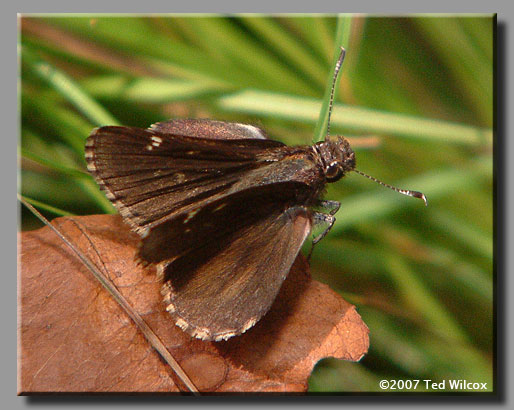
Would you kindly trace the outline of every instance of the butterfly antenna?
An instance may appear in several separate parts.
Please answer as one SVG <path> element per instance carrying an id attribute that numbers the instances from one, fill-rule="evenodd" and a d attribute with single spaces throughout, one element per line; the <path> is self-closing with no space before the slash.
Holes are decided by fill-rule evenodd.
<path id="1" fill-rule="evenodd" d="M 328 115 L 327 130 L 327 134 L 326 139 L 328 139 L 330 135 L 330 122 L 333 104 L 336 83 L 338 75 L 345 57 L 346 52 L 344 48 L 342 46 L 341 48 L 341 52 L 339 57 L 336 63 L 331 90 L 331 95 L 330 95 Z"/>
<path id="2" fill-rule="evenodd" d="M 399 193 L 409 196 L 422 199 L 424 201 L 425 205 L 426 207 L 427 205 L 427 200 L 426 196 L 422 193 L 421 192 L 402 189 L 393 186 L 383 182 L 358 170 L 354 169 L 354 171 L 363 176 L 381 185 L 391 189 Z"/>

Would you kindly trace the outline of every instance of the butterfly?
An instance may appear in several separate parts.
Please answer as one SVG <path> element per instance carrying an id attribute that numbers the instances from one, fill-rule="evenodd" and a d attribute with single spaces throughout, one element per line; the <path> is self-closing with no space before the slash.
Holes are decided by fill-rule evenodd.
<path id="1" fill-rule="evenodd" d="M 143 265 L 154 264 L 163 283 L 162 292 L 167 309 L 179 327 L 196 338 L 213 341 L 225 340 L 248 330 L 263 317 L 270 308 L 303 244 L 315 226 L 321 226 L 321 233 L 313 239 L 313 244 L 322 239 L 333 224 L 340 203 L 321 200 L 326 184 L 336 182 L 349 172 L 355 170 L 355 154 L 345 137 L 328 138 L 311 146 L 291 146 L 269 139 L 263 129 L 247 124 L 201 119 L 176 119 L 155 124 L 146 129 L 132 127 L 106 126 L 93 130 L 86 143 L 85 154 L 88 170 L 127 223 L 141 238 L 137 258 Z M 392 188 L 402 193 L 424 198 L 420 192 Z"/>

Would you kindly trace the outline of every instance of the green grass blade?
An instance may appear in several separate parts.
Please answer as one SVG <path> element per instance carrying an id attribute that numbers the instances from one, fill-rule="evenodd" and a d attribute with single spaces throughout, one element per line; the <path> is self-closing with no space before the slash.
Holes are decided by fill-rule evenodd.
<path id="1" fill-rule="evenodd" d="M 314 57 L 300 40 L 300 39 L 288 31 L 275 18 L 241 16 L 241 21 L 259 35 L 259 37 L 278 53 L 283 59 L 287 60 L 288 64 L 301 72 L 315 84 L 322 87 L 325 81 L 324 67 L 319 60 Z"/>
<path id="2" fill-rule="evenodd" d="M 330 102 L 330 98 L 332 87 L 334 81 L 333 70 L 328 77 L 327 83 L 323 100 L 314 132 L 313 143 L 314 143 L 324 140 L 326 136 L 328 121 L 328 113 Z M 351 17 L 340 15 L 337 20 L 337 25 L 335 39 L 334 57 L 332 67 L 334 67 L 340 55 L 340 48 L 343 47 L 347 48 L 348 46 L 351 27 Z M 334 84 L 334 101 L 337 94 L 338 84 L 342 73 L 340 72 Z"/>
<path id="3" fill-rule="evenodd" d="M 333 45 L 336 22 L 337 18 L 335 18 L 331 15 L 327 16 L 322 15 L 312 16 L 303 16 L 301 15 L 292 19 L 283 20 L 283 23 L 292 28 L 293 31 L 300 33 L 302 41 L 308 44 L 323 62 L 323 66 L 327 67 L 332 63 L 333 57 Z M 325 81 L 326 76 L 323 80 Z"/>
<path id="4" fill-rule="evenodd" d="M 453 277 L 458 284 L 459 289 L 466 291 L 467 288 L 472 291 L 474 295 L 478 295 L 486 303 L 490 306 L 493 301 L 493 284 L 491 280 L 492 274 L 481 269 L 465 260 L 456 252 L 433 244 L 429 248 L 431 252 L 430 262 L 434 267 L 440 271 L 442 269 L 452 273 Z M 492 241 L 492 237 L 489 239 Z"/>
<path id="5" fill-rule="evenodd" d="M 359 107 L 337 104 L 333 109 L 331 124 L 332 128 L 337 126 L 355 132 L 360 132 L 393 135 L 433 141 L 437 140 L 452 143 L 471 145 L 479 145 L 492 142 L 492 130 L 445 121 L 429 119 Z M 224 110 L 275 118 L 313 123 L 317 120 L 320 102 L 309 98 L 267 92 L 256 90 L 245 90 L 218 99 L 219 107 Z"/>
<path id="6" fill-rule="evenodd" d="M 407 309 L 412 312 L 416 310 L 425 320 L 426 325 L 433 333 L 450 342 L 468 343 L 469 339 L 457 322 L 440 302 L 437 297 L 431 291 L 418 277 L 404 260 L 396 255 L 388 253 L 384 259 L 386 262 L 386 268 L 392 278 L 399 293 L 408 305 Z"/>
<path id="7" fill-rule="evenodd" d="M 57 171 L 63 174 L 73 178 L 89 178 L 89 176 L 86 172 L 79 170 L 75 168 L 68 167 L 56 162 L 42 157 L 34 153 L 29 152 L 26 148 L 21 148 L 21 152 L 22 158 L 32 161 L 50 169 Z"/>
<path id="8" fill-rule="evenodd" d="M 52 213 L 59 216 L 73 216 L 73 214 L 66 211 L 47 204 L 41 202 L 37 200 L 24 196 L 22 196 L 27 202 L 38 208 Z"/>
<path id="9" fill-rule="evenodd" d="M 42 99 L 36 98 L 32 95 L 22 95 L 22 117 L 27 122 L 33 122 L 37 124 L 41 127 L 44 123 L 45 129 L 45 133 L 49 139 L 49 134 L 56 135 L 70 148 L 77 154 L 82 157 L 84 152 L 85 137 L 90 133 L 93 126 L 81 116 L 68 108 L 65 108 L 47 99 Z"/>
<path id="10" fill-rule="evenodd" d="M 166 79 L 146 77 L 133 78 L 133 79 L 122 76 L 112 75 L 114 76 L 107 76 L 91 77 L 81 83 L 82 87 L 91 95 L 98 98 L 99 97 L 111 100 L 118 100 L 159 104 L 175 101 L 196 98 L 209 93 L 226 91 L 227 87 L 222 87 L 211 83 L 196 81 Z"/>
<path id="11" fill-rule="evenodd" d="M 117 125 L 118 123 L 114 117 L 95 101 L 73 80 L 66 74 L 49 63 L 36 56 L 36 54 L 30 51 L 26 47 L 22 49 L 22 60 L 39 76 L 46 81 L 57 91 L 61 94 L 69 101 L 85 116 L 98 126 L 109 124 L 110 125 Z"/>
<path id="12" fill-rule="evenodd" d="M 450 17 L 440 20 L 429 18 L 422 18 L 414 19 L 420 29 L 434 47 L 439 57 L 445 64 L 451 72 L 459 88 L 474 107 L 480 121 L 486 124 L 492 124 L 493 113 L 492 109 L 493 95 L 493 71 L 492 62 L 481 56 L 479 52 L 468 39 L 464 26 L 459 21 L 470 17 Z M 492 49 L 492 30 L 487 30 L 485 34 L 485 41 L 489 41 L 489 48 Z M 490 23 L 492 29 L 492 15 L 490 15 Z M 441 30 L 445 32 L 445 36 L 441 36 Z"/>
<path id="13" fill-rule="evenodd" d="M 446 232 L 461 243 L 465 245 L 475 252 L 482 256 L 492 260 L 493 254 L 493 242 L 492 234 L 482 231 L 476 226 L 454 215 L 442 210 L 438 210 L 431 213 L 431 222 L 438 227 L 444 232 Z M 490 224 L 492 228 L 493 222 L 491 218 Z"/>

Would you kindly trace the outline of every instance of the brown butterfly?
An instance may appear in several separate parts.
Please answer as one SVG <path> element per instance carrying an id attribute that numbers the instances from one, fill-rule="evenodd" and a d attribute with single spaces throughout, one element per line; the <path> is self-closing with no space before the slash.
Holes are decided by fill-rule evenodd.
<path id="1" fill-rule="evenodd" d="M 178 119 L 152 125 L 149 129 L 109 126 L 95 129 L 87 140 L 85 154 L 89 171 L 125 220 L 142 238 L 137 258 L 144 264 L 156 264 L 164 282 L 163 294 L 167 309 L 181 328 L 193 336 L 206 340 L 224 340 L 247 331 L 268 311 L 303 244 L 315 224 L 324 228 L 312 241 L 317 242 L 329 231 L 340 203 L 319 199 L 326 184 L 337 181 L 350 171 L 355 170 L 355 154 L 344 137 L 329 138 L 312 146 L 290 146 L 268 139 L 263 130 L 250 125 L 210 120 Z M 422 193 L 392 188 L 402 193 L 425 199 Z M 336 67 L 334 82 L 344 56 L 343 52 Z M 320 206 L 325 212 L 315 211 Z"/>

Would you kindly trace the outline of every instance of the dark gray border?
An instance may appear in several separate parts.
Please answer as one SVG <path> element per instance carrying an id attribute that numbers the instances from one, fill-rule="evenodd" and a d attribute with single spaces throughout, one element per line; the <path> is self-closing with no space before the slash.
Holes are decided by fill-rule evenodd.
<path id="1" fill-rule="evenodd" d="M 507 75 L 512 69 L 512 53 L 508 52 L 512 45 L 512 33 L 509 26 L 513 19 L 512 6 L 508 1 L 493 0 L 486 2 L 474 0 L 459 4 L 441 0 L 416 3 L 406 0 L 391 0 L 379 4 L 375 1 L 312 1 L 248 2 L 218 0 L 207 5 L 204 1 L 173 2 L 169 1 L 148 1 L 144 3 L 112 2 L 90 0 L 86 3 L 49 0 L 44 2 L 22 1 L 7 4 L 2 7 L 2 49 L 6 54 L 3 77 L 2 111 L 7 114 L 2 116 L 7 127 L 2 140 L 8 146 L 1 150 L 2 188 L 13 194 L 5 194 L 2 212 L 5 222 L 2 231 L 2 258 L 7 261 L 7 267 L 2 270 L 3 280 L 1 303 L 2 324 L 5 328 L 4 342 L 0 346 L 2 356 L 0 376 L 2 404 L 5 408 L 14 409 L 30 407 L 52 407 L 67 408 L 78 404 L 83 408 L 104 408 L 119 406 L 135 408 L 180 406 L 206 404 L 210 406 L 225 406 L 232 403 L 239 406 L 246 403 L 254 405 L 301 405 L 314 406 L 323 403 L 346 407 L 356 405 L 367 407 L 378 405 L 383 406 L 424 404 L 428 407 L 441 408 L 475 404 L 481 407 L 495 405 L 506 406 L 512 403 L 513 394 L 508 391 L 512 386 L 511 374 L 514 367 L 514 360 L 507 347 L 514 344 L 512 321 L 514 314 L 510 295 L 514 294 L 514 281 L 508 277 L 514 272 L 511 252 L 513 224 L 506 211 L 514 207 L 512 183 L 514 148 L 509 136 L 508 103 L 513 92 L 512 85 Z M 497 75 L 498 93 L 497 97 L 498 137 L 496 141 L 497 221 L 496 261 L 500 279 L 498 283 L 498 346 L 499 373 L 497 383 L 503 393 L 497 400 L 476 396 L 469 398 L 461 397 L 377 396 L 373 397 L 351 396 L 324 398 L 319 397 L 242 399 L 205 398 L 201 401 L 190 398 L 141 397 L 55 397 L 49 396 L 37 398 L 16 397 L 16 313 L 15 244 L 12 238 L 16 227 L 16 219 L 12 216 L 18 211 L 14 193 L 15 189 L 16 160 L 15 149 L 18 134 L 17 107 L 17 63 L 15 47 L 17 32 L 16 13 L 49 12 L 86 12 L 134 13 L 150 12 L 219 12 L 223 13 L 244 12 L 300 12 L 309 13 L 355 11 L 389 15 L 433 11 L 449 13 L 478 12 L 485 13 L 497 12 L 499 25 L 498 42 L 499 62 Z"/>

